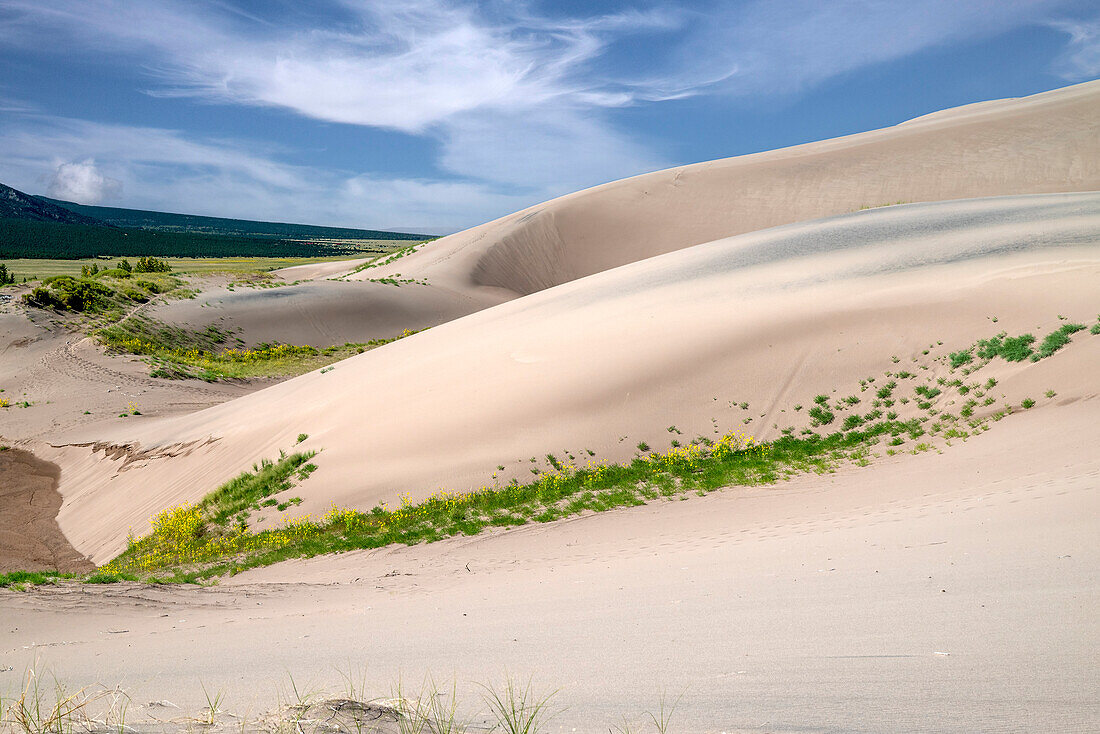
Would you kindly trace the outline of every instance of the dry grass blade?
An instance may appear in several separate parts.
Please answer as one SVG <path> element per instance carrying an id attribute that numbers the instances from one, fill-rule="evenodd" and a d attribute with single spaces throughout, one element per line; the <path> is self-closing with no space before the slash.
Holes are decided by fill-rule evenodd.
<path id="1" fill-rule="evenodd" d="M 482 685 L 486 692 L 484 700 L 497 720 L 497 726 L 508 734 L 538 734 L 542 728 L 553 716 L 547 709 L 550 700 L 557 694 L 556 690 L 540 698 L 532 693 L 530 680 L 524 688 L 519 687 L 510 676 L 505 682 L 503 690 L 499 692 L 489 685 Z"/>
<path id="2" fill-rule="evenodd" d="M 403 685 L 399 678 L 395 691 L 396 708 L 399 713 L 398 724 L 400 734 L 431 734 L 431 729 L 429 723 L 429 715 L 430 707 L 425 700 L 425 687 L 421 690 L 415 699 L 406 697 Z"/>
<path id="3" fill-rule="evenodd" d="M 469 727 L 469 722 L 457 718 L 458 701 L 457 696 L 457 682 L 453 680 L 449 694 L 440 692 L 434 680 L 429 679 L 429 711 L 430 727 L 433 734 L 465 734 Z"/>
<path id="4" fill-rule="evenodd" d="M 219 706 L 223 696 L 223 692 L 219 691 L 213 696 L 208 692 L 204 684 L 200 683 L 203 692 L 206 699 L 207 704 L 204 710 L 204 715 L 203 723 L 210 725 L 214 725 L 216 716 L 220 711 Z"/>
<path id="5" fill-rule="evenodd" d="M 666 700 L 664 695 L 662 695 L 659 703 L 659 708 L 657 713 L 647 712 L 647 714 L 660 734 L 667 734 L 671 719 L 679 703 L 683 696 L 682 692 L 671 704 L 666 704 Z"/>
<path id="6" fill-rule="evenodd" d="M 84 723 L 90 720 L 86 713 L 87 706 L 108 694 L 103 691 L 89 694 L 87 686 L 69 694 L 62 683 L 54 677 L 53 702 L 49 702 L 49 695 L 42 685 L 39 673 L 33 667 L 27 671 L 25 683 L 20 694 L 6 709 L 12 724 L 25 734 L 71 734 L 76 723 Z"/>

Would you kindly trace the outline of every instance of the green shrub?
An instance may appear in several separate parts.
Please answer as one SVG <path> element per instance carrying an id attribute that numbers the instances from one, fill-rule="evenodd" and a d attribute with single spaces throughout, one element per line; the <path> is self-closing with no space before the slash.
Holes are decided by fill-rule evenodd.
<path id="1" fill-rule="evenodd" d="M 833 422 L 835 418 L 835 414 L 831 411 L 821 405 L 816 405 L 809 410 L 809 414 L 812 419 L 812 424 L 816 426 L 821 425 L 827 425 Z"/>
<path id="2" fill-rule="evenodd" d="M 143 289 L 152 294 L 159 294 L 165 291 L 164 287 L 160 284 L 154 281 L 140 279 L 134 281 L 134 285 Z"/>
<path id="3" fill-rule="evenodd" d="M 112 293 L 111 289 L 93 280 L 87 279 L 76 279 L 69 276 L 58 276 L 45 280 L 42 286 L 38 286 L 23 297 L 24 302 L 33 306 L 78 312 L 95 312 L 106 303 Z"/>
<path id="4" fill-rule="evenodd" d="M 1035 341 L 1035 337 L 1031 334 L 1025 334 L 1015 337 L 1008 337 L 1004 332 L 990 339 L 978 341 L 977 353 L 980 358 L 987 360 L 999 356 L 1007 361 L 1014 362 L 1024 361 L 1032 356 L 1033 352 L 1031 346 Z"/>
<path id="5" fill-rule="evenodd" d="M 166 262 L 153 257 L 140 257 L 133 269 L 133 272 L 138 273 L 167 272 L 171 272 L 171 266 Z"/>
<path id="6" fill-rule="evenodd" d="M 956 351 L 949 354 L 950 364 L 952 369 L 956 369 L 972 361 L 973 357 L 972 349 Z"/>
<path id="7" fill-rule="evenodd" d="M 1064 324 L 1058 329 L 1046 336 L 1040 345 L 1037 352 L 1032 356 L 1033 361 L 1050 356 L 1056 351 L 1060 349 L 1070 342 L 1070 335 L 1086 328 L 1084 324 Z"/>

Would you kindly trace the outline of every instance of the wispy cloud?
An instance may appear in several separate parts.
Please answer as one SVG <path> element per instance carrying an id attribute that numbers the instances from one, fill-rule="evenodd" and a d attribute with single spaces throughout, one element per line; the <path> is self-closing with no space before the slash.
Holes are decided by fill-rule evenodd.
<path id="1" fill-rule="evenodd" d="M 123 182 L 128 204 L 151 189 L 192 202 L 205 201 L 204 211 L 241 203 L 254 217 L 269 209 L 287 213 L 303 198 L 331 221 L 346 221 L 347 206 L 402 206 L 375 191 L 382 183 L 399 187 L 410 204 L 397 214 L 444 226 L 471 224 L 511 207 L 673 163 L 650 144 L 611 122 L 615 108 L 699 95 L 768 97 L 796 93 L 832 78 L 936 46 L 996 34 L 1023 25 L 1060 23 L 1069 41 L 1059 69 L 1070 79 L 1097 73 L 1097 23 L 1064 22 L 1057 11 L 1072 0 L 757 0 L 734 3 L 715 0 L 567 16 L 541 13 L 531 3 L 451 0 L 327 0 L 310 4 L 272 3 L 247 11 L 233 2 L 92 0 L 0 0 L 0 45 L 30 49 L 56 48 L 102 61 L 121 60 L 142 72 L 148 94 L 254 107 L 273 107 L 325 122 L 397 130 L 430 140 L 438 151 L 436 170 L 396 181 L 367 171 L 320 171 L 284 164 L 282 151 L 259 148 L 256 141 L 200 139 L 180 132 L 55 119 L 46 128 L 10 124 L 0 144 L 9 166 L 42 165 L 39 177 L 93 157 L 101 174 Z M 169 165 L 179 183 L 158 182 L 150 171 Z M 355 222 L 374 223 L 365 208 Z"/>
<path id="2" fill-rule="evenodd" d="M 1100 16 L 1087 20 L 1065 20 L 1055 21 L 1050 24 L 1053 28 L 1068 34 L 1069 40 L 1066 48 L 1055 61 L 1053 70 L 1067 80 L 1076 81 L 1100 76 Z"/>
<path id="3" fill-rule="evenodd" d="M 479 12 L 477 5 L 430 0 L 343 0 L 310 27 L 265 24 L 227 12 L 224 5 L 170 2 L 139 5 L 113 0 L 91 3 L 80 0 L 60 0 L 45 7 L 36 0 L 4 0 L 12 16 L 0 33 L 10 43 L 30 43 L 32 38 L 62 32 L 69 42 L 104 53 L 154 54 L 151 70 L 159 83 L 150 90 L 153 94 L 192 96 L 244 104 L 283 107 L 320 120 L 420 132 L 471 110 L 527 110 L 553 102 L 589 105 L 621 101 L 621 94 L 604 94 L 579 72 L 602 53 L 611 38 L 676 25 L 674 14 L 660 11 L 632 12 L 561 21 L 533 15 L 520 3 L 502 5 L 495 15 Z"/>
<path id="4" fill-rule="evenodd" d="M 732 95 L 783 95 L 801 91 L 839 75 L 895 60 L 928 48 L 995 35 L 1017 27 L 1044 21 L 1066 0 L 834 0 L 751 0 L 740 3 L 715 3 L 694 15 L 691 43 L 683 46 L 664 75 L 647 79 L 638 94 L 658 99 L 701 93 Z"/>
<path id="5" fill-rule="evenodd" d="M 354 172 L 289 165 L 278 161 L 277 151 L 239 140 L 190 139 L 180 131 L 101 123 L 42 115 L 22 116 L 0 125 L 0 149 L 7 152 L 0 161 L 0 180 L 22 190 L 46 190 L 51 196 L 86 203 L 115 203 L 120 193 L 126 191 L 126 206 L 220 216 L 436 232 L 447 232 L 535 202 L 531 194 L 508 193 L 478 182 L 374 176 Z"/>

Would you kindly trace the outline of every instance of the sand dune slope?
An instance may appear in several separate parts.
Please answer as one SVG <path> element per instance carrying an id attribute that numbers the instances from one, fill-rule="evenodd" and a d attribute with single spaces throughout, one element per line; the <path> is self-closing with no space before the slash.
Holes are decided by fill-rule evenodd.
<path id="1" fill-rule="evenodd" d="M 901 201 L 916 202 L 1018 194 L 1100 190 L 1100 84 L 1099 80 L 1019 99 L 998 100 L 942 111 L 889 128 L 767 152 L 668 169 L 574 193 L 440 240 L 380 271 L 396 272 L 463 289 L 503 288 L 515 294 L 525 294 L 659 254 L 737 234 Z M 379 277 L 374 270 L 357 277 Z"/>
<path id="2" fill-rule="evenodd" d="M 149 310 L 148 315 L 167 323 L 201 329 L 213 325 L 228 330 L 251 346 L 261 342 L 278 342 L 323 347 L 397 336 L 407 329 L 416 330 L 435 326 L 506 300 L 489 293 L 473 293 L 417 283 L 390 284 L 377 282 L 348 282 L 319 279 L 273 288 L 222 287 L 206 291 L 195 299 L 171 301 Z"/>
<path id="3" fill-rule="evenodd" d="M 196 498 L 255 461 L 291 447 L 299 433 L 310 434 L 304 446 L 320 450 L 318 471 L 295 491 L 305 499 L 301 512 L 323 512 L 333 503 L 365 508 L 407 492 L 422 497 L 441 487 L 460 489 L 482 485 L 500 463 L 508 468 L 501 476 L 527 476 L 528 458 L 589 448 L 603 461 L 630 458 L 638 441 L 667 447 L 673 424 L 687 437 L 742 427 L 765 439 L 798 422 L 791 409 L 818 394 L 857 389 L 856 382 L 932 351 L 932 357 L 1003 330 L 1044 332 L 1057 327 L 1059 315 L 1092 322 L 1100 310 L 1100 193 L 982 199 L 877 209 L 730 238 L 615 269 L 488 309 L 338 364 L 330 373 L 315 372 L 186 417 L 127 421 L 106 432 L 55 438 L 56 448 L 35 451 L 62 466 L 60 526 L 75 547 L 102 562 L 122 547 L 129 526 L 141 533 L 153 511 Z M 1095 399 L 1096 386 L 1080 379 L 1100 362 L 1100 339 L 1086 334 L 1072 348 L 1040 363 L 994 365 L 1004 390 L 1055 388 L 1063 399 Z M 96 441 L 116 446 L 107 452 L 76 444 Z M 935 365 L 922 379 L 939 375 Z"/>
<path id="4" fill-rule="evenodd" d="M 48 586 L 27 592 L 0 590 L 0 648 L 15 671 L 37 664 L 74 690 L 92 681 L 121 682 L 134 701 L 128 722 L 164 717 L 163 698 L 183 707 L 174 716 L 202 716 L 205 690 L 224 690 L 226 711 L 254 715 L 273 707 L 290 674 L 299 686 L 340 696 L 352 670 L 370 696 L 387 696 L 399 678 L 412 688 L 429 672 L 439 681 L 457 680 L 464 714 L 485 713 L 477 683 L 498 683 L 506 671 L 542 692 L 560 690 L 553 703 L 562 711 L 544 731 L 605 732 L 626 717 L 636 731 L 654 731 L 641 713 L 682 693 L 671 732 L 1087 732 L 1100 721 L 1097 609 L 1100 517 L 1100 426 L 1094 400 L 1042 405 L 996 425 L 991 432 L 943 451 L 888 458 L 826 476 L 804 475 L 778 487 L 738 488 L 709 495 L 410 547 L 398 546 L 279 564 L 207 587 Z M 14 693 L 20 679 L 10 671 L 0 682 Z"/>

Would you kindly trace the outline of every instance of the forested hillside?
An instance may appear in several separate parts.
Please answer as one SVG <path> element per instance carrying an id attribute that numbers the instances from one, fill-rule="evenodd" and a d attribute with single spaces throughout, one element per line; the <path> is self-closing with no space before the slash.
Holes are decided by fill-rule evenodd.
<path id="1" fill-rule="evenodd" d="M 295 239 L 372 239 L 419 240 L 426 239 L 427 235 L 383 231 L 233 219 L 110 207 L 84 205 L 41 197 L 35 198 L 77 214 L 89 217 L 118 227 L 152 229 L 163 231 L 194 232 L 214 234 Z"/>
<path id="2" fill-rule="evenodd" d="M 67 224 L 19 219 L 0 219 L 0 259 L 33 258 L 69 259 L 93 257 L 99 255 L 173 257 L 313 257 L 357 254 L 363 250 L 354 240 L 340 243 L 278 239 L 271 237 L 249 237 L 215 234 L 158 231 L 139 229 L 123 229 L 99 225 Z"/>

